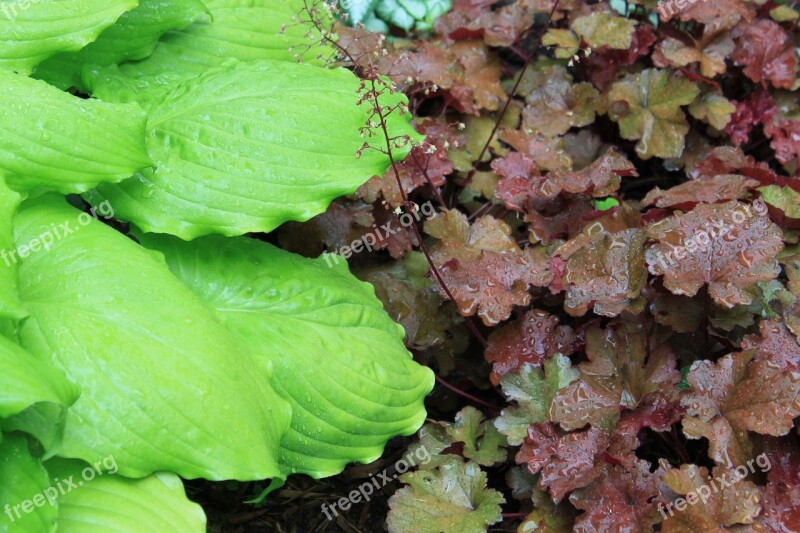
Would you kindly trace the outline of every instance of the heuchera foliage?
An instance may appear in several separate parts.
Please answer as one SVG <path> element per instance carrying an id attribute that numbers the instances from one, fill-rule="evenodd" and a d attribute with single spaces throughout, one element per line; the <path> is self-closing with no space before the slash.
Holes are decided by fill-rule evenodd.
<path id="1" fill-rule="evenodd" d="M 793 2 L 714 0 L 706 2 L 589 2 L 582 0 L 462 0 L 436 21 L 431 31 L 391 29 L 389 37 L 341 26 L 339 43 L 356 71 L 378 71 L 407 93 L 417 129 L 427 140 L 400 166 L 373 180 L 330 210 L 303 252 L 314 256 L 345 230 L 364 235 L 384 207 L 431 201 L 439 207 L 439 216 L 418 225 L 421 242 L 407 241 L 418 252 L 364 253 L 352 259 L 361 277 L 386 284 L 379 297 L 406 328 L 406 342 L 449 384 L 428 401 L 438 416 L 423 427 L 413 448 L 425 445 L 435 458 L 401 480 L 406 484 L 391 499 L 387 527 L 392 532 L 487 531 L 652 531 L 727 530 L 800 531 L 797 469 L 800 459 L 800 293 L 798 287 L 800 196 L 800 120 L 797 29 L 800 13 Z M 727 476 L 759 456 L 772 461 L 697 504 L 672 505 L 716 477 Z"/>

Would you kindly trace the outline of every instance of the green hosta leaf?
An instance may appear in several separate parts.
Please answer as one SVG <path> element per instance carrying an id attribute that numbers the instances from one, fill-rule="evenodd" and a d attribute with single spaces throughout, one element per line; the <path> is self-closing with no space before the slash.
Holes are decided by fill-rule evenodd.
<path id="1" fill-rule="evenodd" d="M 13 237 L 12 223 L 14 214 L 22 198 L 19 194 L 9 188 L 6 184 L 2 171 L 0 171 L 0 318 L 20 319 L 26 316 L 27 312 L 20 302 L 17 287 L 17 255 L 11 252 L 16 252 Z"/>
<path id="2" fill-rule="evenodd" d="M 11 341 L 0 335 L 0 376 L 2 376 L 3 384 L 0 390 L 0 418 L 5 418 L 17 414 L 32 405 L 41 402 L 50 402 L 64 406 L 68 406 L 74 403 L 80 393 L 78 387 L 67 381 L 63 374 L 46 363 L 36 358 Z"/>
<path id="3" fill-rule="evenodd" d="M 501 379 L 501 385 L 507 398 L 517 402 L 517 406 L 507 407 L 495 421 L 495 425 L 501 433 L 507 436 L 510 445 L 520 445 L 527 434 L 528 427 L 533 423 L 546 422 L 548 410 L 556 392 L 578 379 L 580 372 L 572 366 L 569 358 L 559 353 L 544 362 L 543 369 L 526 363 L 516 372 L 503 375 Z"/>
<path id="4" fill-rule="evenodd" d="M 239 235 L 250 232 L 269 232 L 287 220 L 304 221 L 324 211 L 333 199 L 351 193 L 374 175 L 382 175 L 389 165 L 389 158 L 375 150 L 366 150 L 361 158 L 355 156 L 364 142 L 359 130 L 369 118 L 368 104 L 358 105 L 360 80 L 351 72 L 343 69 L 331 70 L 286 62 L 264 61 L 237 65 L 211 72 L 178 87 L 152 107 L 148 123 L 147 149 L 157 166 L 118 185 L 101 186 L 88 196 L 94 204 L 108 198 L 121 219 L 133 222 L 145 231 L 173 234 L 187 240 L 213 233 Z M 407 117 L 395 112 L 388 119 L 390 136 L 408 135 L 418 138 Z M 399 103 L 405 96 L 386 94 L 383 106 Z M 395 151 L 395 158 L 403 158 L 410 149 L 410 145 Z"/>
<path id="5" fill-rule="evenodd" d="M 113 454 L 123 475 L 140 478 L 156 471 L 171 471 L 188 478 L 256 480 L 278 475 L 277 454 L 280 437 L 289 425 L 289 407 L 269 387 L 270 366 L 258 361 L 228 333 L 201 300 L 176 279 L 158 257 L 112 229 L 67 205 L 62 198 L 50 196 L 25 204 L 15 219 L 16 242 L 23 243 L 58 229 L 51 249 L 32 254 L 22 262 L 19 270 L 20 296 L 32 315 L 21 325 L 21 344 L 35 355 L 51 360 L 82 388 L 81 398 L 68 410 L 62 445 L 50 452 L 91 462 Z"/>
<path id="6" fill-rule="evenodd" d="M 201 0 L 141 0 L 138 7 L 122 15 L 116 23 L 104 31 L 97 40 L 77 52 L 59 54 L 46 60 L 35 69 L 35 76 L 63 89 L 68 89 L 73 86 L 83 90 L 81 79 L 81 71 L 84 65 L 94 65 L 105 66 L 126 61 L 144 59 L 152 53 L 160 37 L 168 31 L 183 29 L 194 21 L 207 10 Z"/>
<path id="7" fill-rule="evenodd" d="M 182 30 L 167 33 L 149 58 L 139 62 L 94 69 L 86 73 L 85 83 L 94 95 L 104 100 L 119 102 L 139 101 L 161 95 L 178 82 L 197 77 L 209 69 L 230 64 L 232 60 L 251 61 L 264 59 L 295 62 L 301 54 L 303 62 L 322 65 L 334 54 L 329 46 L 312 45 L 311 26 L 302 22 L 308 19 L 308 15 L 300 16 L 306 0 L 211 0 L 205 2 L 211 13 L 212 20 L 198 22 Z"/>
<path id="8" fill-rule="evenodd" d="M 427 469 L 405 474 L 399 479 L 410 485 L 397 491 L 391 498 L 389 502 L 391 508 L 387 520 L 389 533 L 435 533 L 455 531 L 462 533 L 485 533 L 487 526 L 501 521 L 501 511 L 500 504 L 505 502 L 503 497 L 497 490 L 486 488 L 486 475 L 477 464 L 470 462 L 462 463 L 459 457 L 443 464 L 434 470 Z"/>
<path id="9" fill-rule="evenodd" d="M 380 456 L 386 440 L 395 435 L 409 435 L 419 428 L 426 416 L 422 401 L 433 386 L 432 372 L 414 362 L 403 344 L 404 330 L 387 316 L 371 285 L 358 280 L 348 272 L 345 262 L 330 265 L 323 259 L 310 260 L 278 249 L 268 244 L 246 238 L 228 239 L 215 236 L 188 243 L 166 236 L 145 236 L 142 241 L 164 253 L 172 270 L 213 308 L 222 322 L 262 359 L 271 362 L 274 369 L 273 386 L 292 406 L 292 425 L 281 442 L 281 463 L 286 472 L 298 472 L 320 477 L 339 473 L 349 461 L 371 462 Z"/>
<path id="10" fill-rule="evenodd" d="M 181 479 L 170 473 L 160 473 L 138 480 L 127 479 L 107 468 L 114 463 L 113 457 L 107 457 L 105 463 L 99 461 L 97 469 L 79 461 L 56 459 L 47 462 L 46 466 L 54 487 L 58 486 L 57 480 L 72 479 L 73 483 L 80 485 L 58 498 L 58 533 L 80 533 L 100 531 L 134 533 L 172 532 L 177 533 L 206 532 L 206 517 L 201 507 L 187 499 Z M 67 486 L 63 480 L 60 485 Z"/>
<path id="11" fill-rule="evenodd" d="M 122 14 L 138 5 L 138 0 L 48 0 L 8 1 L 4 0 L 0 6 L 0 68 L 14 70 L 24 74 L 29 74 L 33 67 L 54 54 L 79 50 L 96 39 L 103 30 L 113 24 Z"/>
<path id="12" fill-rule="evenodd" d="M 151 164 L 144 146 L 146 116 L 137 106 L 112 104 L 93 100 L 85 100 L 61 91 L 45 83 L 0 69 L 0 84 L 3 88 L 0 99 L 0 171 L 5 172 L 8 185 L 17 190 L 31 190 L 38 187 L 53 189 L 63 193 L 83 192 L 102 182 L 119 181 L 129 177 L 138 170 Z"/>
<path id="13" fill-rule="evenodd" d="M 689 130 L 689 125 L 680 107 L 691 104 L 699 93 L 697 85 L 678 74 L 674 74 L 667 70 L 647 69 L 640 73 L 627 76 L 622 80 L 613 84 L 609 94 L 609 101 L 623 104 L 624 110 L 615 113 L 612 106 L 611 118 L 619 123 L 620 131 L 623 138 L 630 140 L 638 140 L 635 149 L 641 159 L 649 159 L 654 156 L 664 158 L 680 157 L 684 147 L 684 138 Z"/>
<path id="14" fill-rule="evenodd" d="M 26 438 L 19 434 L 0 435 L 0 508 L 0 533 L 50 533 L 55 531 L 57 507 L 48 505 L 37 507 L 30 505 L 31 509 L 23 509 L 22 504 L 51 485 L 47 472 L 38 460 L 31 456 Z"/>
<path id="15" fill-rule="evenodd" d="M 590 15 L 577 18 L 572 25 L 572 30 L 584 40 L 591 47 L 597 47 L 608 46 L 609 48 L 627 50 L 631 45 L 633 32 L 637 21 L 614 15 L 608 12 L 595 12 Z"/>

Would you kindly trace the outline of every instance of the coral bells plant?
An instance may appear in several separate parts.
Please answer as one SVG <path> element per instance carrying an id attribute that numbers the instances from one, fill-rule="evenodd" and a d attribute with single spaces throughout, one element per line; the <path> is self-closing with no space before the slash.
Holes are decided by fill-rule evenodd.
<path id="1" fill-rule="evenodd" d="M 584 0 L 324 1 L 318 0 L 43 0 L 7 4 L 0 28 L 0 313 L 0 532 L 79 531 L 388 531 L 395 533 L 514 531 L 800 531 L 800 119 L 797 30 L 800 6 L 777 0 L 590 2 Z"/>

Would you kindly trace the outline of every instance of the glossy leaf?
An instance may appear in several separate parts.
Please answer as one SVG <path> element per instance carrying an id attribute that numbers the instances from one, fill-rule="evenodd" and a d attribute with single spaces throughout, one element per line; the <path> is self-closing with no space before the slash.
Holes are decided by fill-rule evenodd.
<path id="1" fill-rule="evenodd" d="M 106 66 L 127 61 L 144 59 L 152 53 L 162 35 L 171 30 L 181 30 L 190 24 L 207 10 L 201 0 L 140 0 L 138 7 L 124 14 L 111 26 L 104 31 L 96 40 L 77 52 L 63 53 L 52 57 L 35 68 L 35 76 L 66 90 L 72 87 L 83 89 L 81 78 L 82 69 L 86 65 Z"/>
<path id="2" fill-rule="evenodd" d="M 22 200 L 22 196 L 8 187 L 2 172 L 0 170 L 0 317 L 7 318 L 20 319 L 28 314 L 19 299 L 17 284 L 17 267 L 18 255 L 11 253 L 16 251 L 13 235 L 13 217 L 19 204 Z"/>
<path id="3" fill-rule="evenodd" d="M 206 0 L 205 3 L 210 13 L 210 18 L 198 22 L 182 30 L 171 31 L 162 38 L 151 56 L 142 61 L 92 69 L 85 73 L 84 82 L 95 96 L 108 101 L 121 102 L 148 100 L 167 92 L 176 84 L 196 77 L 212 68 L 223 66 L 237 60 L 246 62 L 266 59 L 280 61 L 297 62 L 300 55 L 303 62 L 318 65 L 325 64 L 332 54 L 330 47 L 310 45 L 307 35 L 312 28 L 306 22 L 309 16 L 302 13 L 306 0 Z"/>
<path id="4" fill-rule="evenodd" d="M 65 193 L 80 193 L 102 182 L 117 182 L 129 177 L 138 170 L 151 164 L 144 145 L 146 115 L 135 105 L 118 105 L 92 100 L 85 100 L 60 91 L 42 81 L 0 70 L 0 82 L 3 88 L 0 98 L 0 171 L 5 172 L 7 183 L 14 189 L 28 191 L 41 187 Z"/>
<path id="5" fill-rule="evenodd" d="M 709 295 L 720 305 L 729 308 L 737 304 L 749 304 L 753 296 L 746 291 L 759 281 L 769 281 L 778 275 L 779 267 L 775 258 L 783 247 L 779 229 L 759 209 L 757 204 L 750 205 L 737 202 L 728 202 L 723 204 L 701 205 L 689 212 L 671 217 L 654 224 L 648 230 L 648 236 L 657 241 L 646 253 L 647 263 L 651 274 L 664 275 L 664 286 L 674 294 L 693 296 L 703 285 L 708 284 Z"/>
<path id="6" fill-rule="evenodd" d="M 27 439 L 22 434 L 6 434 L 0 441 L 0 505 L 4 508 L 0 516 L 0 530 L 4 533 L 53 533 L 56 529 L 57 506 L 51 506 L 45 502 L 44 506 L 35 507 L 31 500 L 29 509 L 22 507 L 23 503 L 50 486 L 50 480 L 47 472 L 39 460 L 31 455 Z"/>
<path id="7" fill-rule="evenodd" d="M 0 68 L 17 71 L 23 74 L 29 74 L 34 66 L 56 53 L 77 51 L 96 39 L 102 31 L 113 24 L 122 14 L 138 5 L 138 0 L 33 0 L 28 2 L 7 1 L 0 4 Z"/>
<path id="8" fill-rule="evenodd" d="M 288 425 L 290 409 L 269 387 L 270 370 L 268 362 L 258 361 L 220 323 L 202 301 L 176 279 L 158 257 L 112 229 L 69 206 L 60 198 L 44 197 L 24 206 L 15 219 L 16 242 L 25 242 L 61 227 L 70 234 L 58 233 L 50 250 L 32 254 L 19 266 L 20 294 L 31 315 L 20 328 L 21 344 L 38 357 L 53 361 L 71 380 L 81 383 L 82 395 L 68 412 L 62 445 L 51 452 L 92 462 L 112 454 L 117 459 L 122 476 L 141 477 L 156 471 L 171 471 L 188 478 L 257 480 L 281 474 L 277 460 L 279 440 Z"/>
<path id="9" fill-rule="evenodd" d="M 3 386 L 0 390 L 0 418 L 6 418 L 17 413 L 34 404 L 41 402 L 49 402 L 66 407 L 74 403 L 79 395 L 79 388 L 68 381 L 62 373 L 54 368 L 47 362 L 37 359 L 13 342 L 0 335 L 0 373 L 3 377 Z"/>
<path id="10" fill-rule="evenodd" d="M 344 260 L 306 259 L 254 240 L 211 237 L 188 243 L 172 238 L 152 236 L 143 241 L 166 255 L 171 270 L 214 310 L 220 321 L 256 354 L 258 359 L 274 369 L 273 387 L 292 407 L 292 424 L 281 440 L 280 466 L 285 473 L 301 472 L 318 478 L 340 472 L 349 461 L 370 462 L 380 457 L 386 440 L 396 435 L 407 435 L 416 431 L 426 418 L 422 401 L 434 384 L 431 371 L 414 363 L 403 344 L 404 330 L 387 316 L 371 285 L 359 281 L 348 272 Z"/>
<path id="11" fill-rule="evenodd" d="M 346 69 L 330 70 L 278 61 L 262 61 L 211 71 L 178 87 L 152 106 L 147 127 L 147 149 L 156 166 L 118 185 L 101 186 L 87 196 L 93 204 L 110 200 L 119 218 L 130 221 L 147 232 L 171 233 L 187 240 L 213 233 L 239 235 L 250 232 L 269 232 L 287 220 L 304 221 L 324 211 L 333 199 L 353 192 L 372 175 L 381 175 L 390 164 L 387 155 L 368 148 L 359 159 L 356 155 L 364 141 L 359 132 L 370 117 L 367 106 L 359 106 L 359 79 Z M 396 111 L 388 118 L 389 135 L 417 137 L 407 118 Z M 403 96 L 386 94 L 380 104 L 389 106 L 402 102 Z M 397 160 L 408 154 L 410 144 L 395 151 Z"/>
<path id="12" fill-rule="evenodd" d="M 206 531 L 206 517 L 200 506 L 187 499 L 181 480 L 172 473 L 159 473 L 140 480 L 132 480 L 118 475 L 115 470 L 103 470 L 107 465 L 115 463 L 110 456 L 100 463 L 99 474 L 97 468 L 78 461 L 58 459 L 47 461 L 46 467 L 54 486 L 58 486 L 56 480 L 72 480 L 80 485 L 58 498 L 58 532 L 77 533 L 88 531 L 116 531 L 130 533 L 169 532 L 202 533 Z"/>

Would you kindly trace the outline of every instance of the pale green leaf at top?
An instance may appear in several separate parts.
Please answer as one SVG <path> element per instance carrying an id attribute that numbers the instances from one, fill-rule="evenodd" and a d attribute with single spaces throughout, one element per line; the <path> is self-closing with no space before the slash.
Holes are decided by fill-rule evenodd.
<path id="1" fill-rule="evenodd" d="M 445 424 L 446 431 L 452 443 L 464 442 L 463 455 L 468 458 L 483 466 L 490 466 L 500 462 L 505 462 L 507 455 L 505 448 L 507 440 L 499 433 L 490 420 L 486 420 L 483 414 L 473 407 L 467 406 L 457 413 L 453 424 Z"/>
<path id="2" fill-rule="evenodd" d="M 19 299 L 17 284 L 17 261 L 19 260 L 14 241 L 12 224 L 14 214 L 22 199 L 21 195 L 8 187 L 2 172 L 0 170 L 0 318 L 16 319 L 16 320 L 26 317 L 27 313 Z"/>
<path id="3" fill-rule="evenodd" d="M 379 0 L 343 0 L 342 5 L 347 16 L 347 22 L 352 25 L 355 25 L 363 23 L 374 13 L 374 9 Z"/>
<path id="4" fill-rule="evenodd" d="M 698 119 L 703 120 L 718 130 L 722 130 L 730 121 L 733 114 L 736 110 L 736 106 L 729 100 L 722 95 L 721 90 L 704 95 L 693 102 L 688 109 L 691 115 Z"/>
<path id="5" fill-rule="evenodd" d="M 769 185 L 769 186 L 760 187 L 758 190 L 761 194 L 764 202 L 780 211 L 787 217 L 791 219 L 800 219 L 800 193 L 788 186 Z"/>
<path id="6" fill-rule="evenodd" d="M 277 61 L 242 63 L 207 73 L 178 87 L 151 107 L 147 136 L 147 150 L 157 166 L 117 185 L 101 185 L 86 197 L 95 204 L 108 199 L 114 207 L 117 218 L 132 222 L 147 232 L 169 233 L 187 240 L 214 233 L 232 236 L 253 232 L 269 232 L 287 220 L 304 221 L 324 211 L 333 199 L 353 192 L 374 175 L 383 175 L 390 163 L 386 155 L 374 149 L 356 157 L 365 140 L 359 132 L 370 116 L 368 102 L 358 106 L 360 81 L 352 72 Z M 389 135 L 420 139 L 409 122 L 410 115 L 394 111 L 387 120 Z M 405 95 L 385 93 L 380 102 L 385 107 L 405 101 Z M 411 149 L 410 143 L 394 152 L 396 161 L 402 159 Z M 380 148 L 380 136 L 371 140 Z"/>
<path id="7" fill-rule="evenodd" d="M 618 16 L 609 12 L 596 12 L 586 16 L 578 17 L 571 26 L 572 30 L 578 35 L 591 47 L 598 47 L 607 46 L 613 49 L 627 50 L 631 45 L 633 35 L 637 21 Z"/>
<path id="8" fill-rule="evenodd" d="M 334 55 L 333 47 L 317 45 L 322 37 L 307 23 L 308 15 L 302 14 L 306 0 L 206 0 L 206 5 L 211 14 L 211 20 L 200 21 L 182 30 L 168 32 L 161 40 L 151 56 L 141 61 L 103 68 L 88 69 L 84 74 L 84 83 L 92 94 L 101 99 L 117 102 L 146 101 L 163 94 L 177 83 L 197 77 L 211 68 L 220 67 L 237 60 L 246 62 L 266 59 L 296 63 L 300 58 L 304 63 L 323 65 Z M 327 12 L 319 11 L 320 16 L 327 28 L 329 17 Z"/>
<path id="9" fill-rule="evenodd" d="M 611 118 L 619 124 L 621 137 L 630 140 L 637 140 L 635 148 L 637 155 L 644 160 L 654 157 L 667 158 L 678 158 L 683 153 L 685 137 L 689 130 L 689 125 L 681 108 L 692 103 L 700 91 L 697 85 L 681 75 L 667 70 L 647 69 L 640 73 L 628 75 L 612 85 L 609 94 L 609 102 L 616 102 L 612 107 Z M 616 104 L 624 107 L 623 111 L 614 111 Z"/>
<path id="10" fill-rule="evenodd" d="M 415 29 L 419 31 L 431 30 L 436 19 L 451 9 L 452 5 L 451 0 L 378 0 L 375 4 L 375 13 L 382 19 L 396 26 L 406 30 Z"/>
<path id="11" fill-rule="evenodd" d="M 542 44 L 545 46 L 555 46 L 554 52 L 556 57 L 562 59 L 572 58 L 578 52 L 580 45 L 580 39 L 573 31 L 566 29 L 549 28 L 542 38 Z"/>
<path id="12" fill-rule="evenodd" d="M 57 506 L 44 505 L 40 507 L 32 506 L 31 512 L 25 513 L 22 508 L 22 504 L 51 485 L 47 472 L 39 460 L 31 455 L 26 437 L 18 433 L 0 434 L 0 533 L 53 533 L 56 529 Z M 12 515 L 7 514 L 7 508 Z"/>
<path id="13" fill-rule="evenodd" d="M 317 478 L 340 473 L 348 462 L 370 462 L 380 458 L 386 441 L 393 436 L 414 434 L 426 417 L 423 401 L 434 385 L 432 371 L 415 363 L 403 343 L 404 329 L 389 318 L 371 286 L 351 276 L 344 260 L 307 259 L 284 251 L 266 243 L 246 238 L 207 237 L 188 243 L 169 236 L 144 235 L 143 244 L 164 253 L 171 270 L 216 311 L 218 317 L 242 342 L 247 343 L 260 359 L 271 362 L 274 372 L 272 383 L 277 392 L 292 405 L 292 425 L 281 441 L 281 467 L 288 473 L 303 473 Z"/>
<path id="14" fill-rule="evenodd" d="M 101 32 L 113 24 L 122 14 L 138 5 L 138 0 L 32 0 L 28 1 L 0 1 L 0 69 L 12 70 L 28 75 L 35 66 L 56 53 L 77 51 L 96 39 Z"/>
<path id="15" fill-rule="evenodd" d="M 778 5 L 770 10 L 769 14 L 772 19 L 778 22 L 782 22 L 793 21 L 800 18 L 800 14 L 794 8 L 787 5 Z"/>
<path id="16" fill-rule="evenodd" d="M 46 462 L 45 466 L 52 480 L 53 486 L 57 486 L 57 480 L 72 479 L 75 484 L 82 484 L 57 498 L 59 507 L 57 524 L 59 533 L 113 532 L 120 533 L 204 533 L 206 529 L 206 517 L 201 507 L 187 498 L 182 482 L 176 475 L 169 473 L 158 473 L 143 479 L 136 480 L 123 477 L 114 471 L 115 458 L 110 456 L 96 463 L 97 468 L 80 461 L 56 458 Z"/>
<path id="17" fill-rule="evenodd" d="M 205 6 L 200 0 L 141 0 L 138 7 L 124 14 L 94 41 L 79 51 L 58 54 L 46 60 L 35 68 L 34 75 L 64 90 L 74 87 L 85 91 L 81 81 L 81 73 L 84 65 L 106 66 L 132 60 L 138 60 L 148 57 L 153 51 L 162 35 L 171 30 L 179 30 L 185 28 L 207 12 Z"/>
<path id="18" fill-rule="evenodd" d="M 49 402 L 66 407 L 74 403 L 79 394 L 79 388 L 67 380 L 63 373 L 54 368 L 48 363 L 34 357 L 12 341 L 0 335 L 0 373 L 3 383 L 0 389 L 0 418 L 5 418 L 19 413 L 33 404 L 44 402 Z"/>
<path id="19" fill-rule="evenodd" d="M 19 336 L 22 346 L 37 357 L 50 360 L 83 389 L 77 402 L 68 410 L 62 442 L 51 454 L 93 462 L 113 454 L 123 476 L 142 477 L 158 471 L 171 471 L 188 478 L 256 480 L 280 475 L 277 459 L 280 438 L 288 426 L 291 409 L 269 386 L 271 372 L 267 361 L 259 361 L 224 328 L 210 309 L 171 273 L 160 257 L 100 222 L 70 206 L 59 196 L 46 196 L 24 203 L 15 220 L 16 242 L 27 242 L 67 223 L 72 232 L 57 239 L 49 252 L 32 254 L 20 264 L 20 296 L 32 315 L 22 324 Z"/>
<path id="20" fill-rule="evenodd" d="M 117 182 L 129 177 L 138 170 L 151 164 L 144 147 L 146 114 L 136 105 L 111 104 L 95 100 L 85 100 L 61 91 L 42 81 L 0 70 L 0 135 L 0 172 L 5 173 L 7 184 L 15 190 L 28 191 L 39 188 L 56 190 L 63 193 L 81 193 L 103 182 Z"/>
<path id="21" fill-rule="evenodd" d="M 401 4 L 400 0 L 380 0 L 376 6 L 376 14 L 382 19 L 402 29 L 409 30 L 414 27 L 416 20 L 414 13 L 411 11 L 414 11 L 421 15 L 419 18 L 424 17 L 424 6 L 422 2 L 418 0 L 414 0 Z"/>
<path id="22" fill-rule="evenodd" d="M 556 354 L 543 362 L 543 368 L 526 363 L 516 372 L 504 374 L 501 378 L 501 385 L 504 395 L 510 400 L 516 401 L 516 405 L 503 409 L 501 415 L 494 420 L 495 427 L 508 438 L 508 443 L 512 445 L 521 445 L 531 424 L 546 421 L 549 407 L 557 392 L 579 378 L 580 373 L 578 369 L 572 367 L 570 359 L 562 354 Z"/>
<path id="23" fill-rule="evenodd" d="M 391 509 L 387 518 L 387 528 L 390 533 L 435 533 L 448 532 L 471 533 L 485 533 L 488 526 L 498 522 L 502 519 L 500 505 L 506 501 L 499 492 L 486 486 L 487 477 L 477 464 L 472 462 L 464 462 L 456 456 L 451 456 L 455 458 L 442 464 L 435 469 L 425 469 L 404 474 L 400 479 L 410 485 L 399 490 L 390 498 L 389 503 Z"/>

